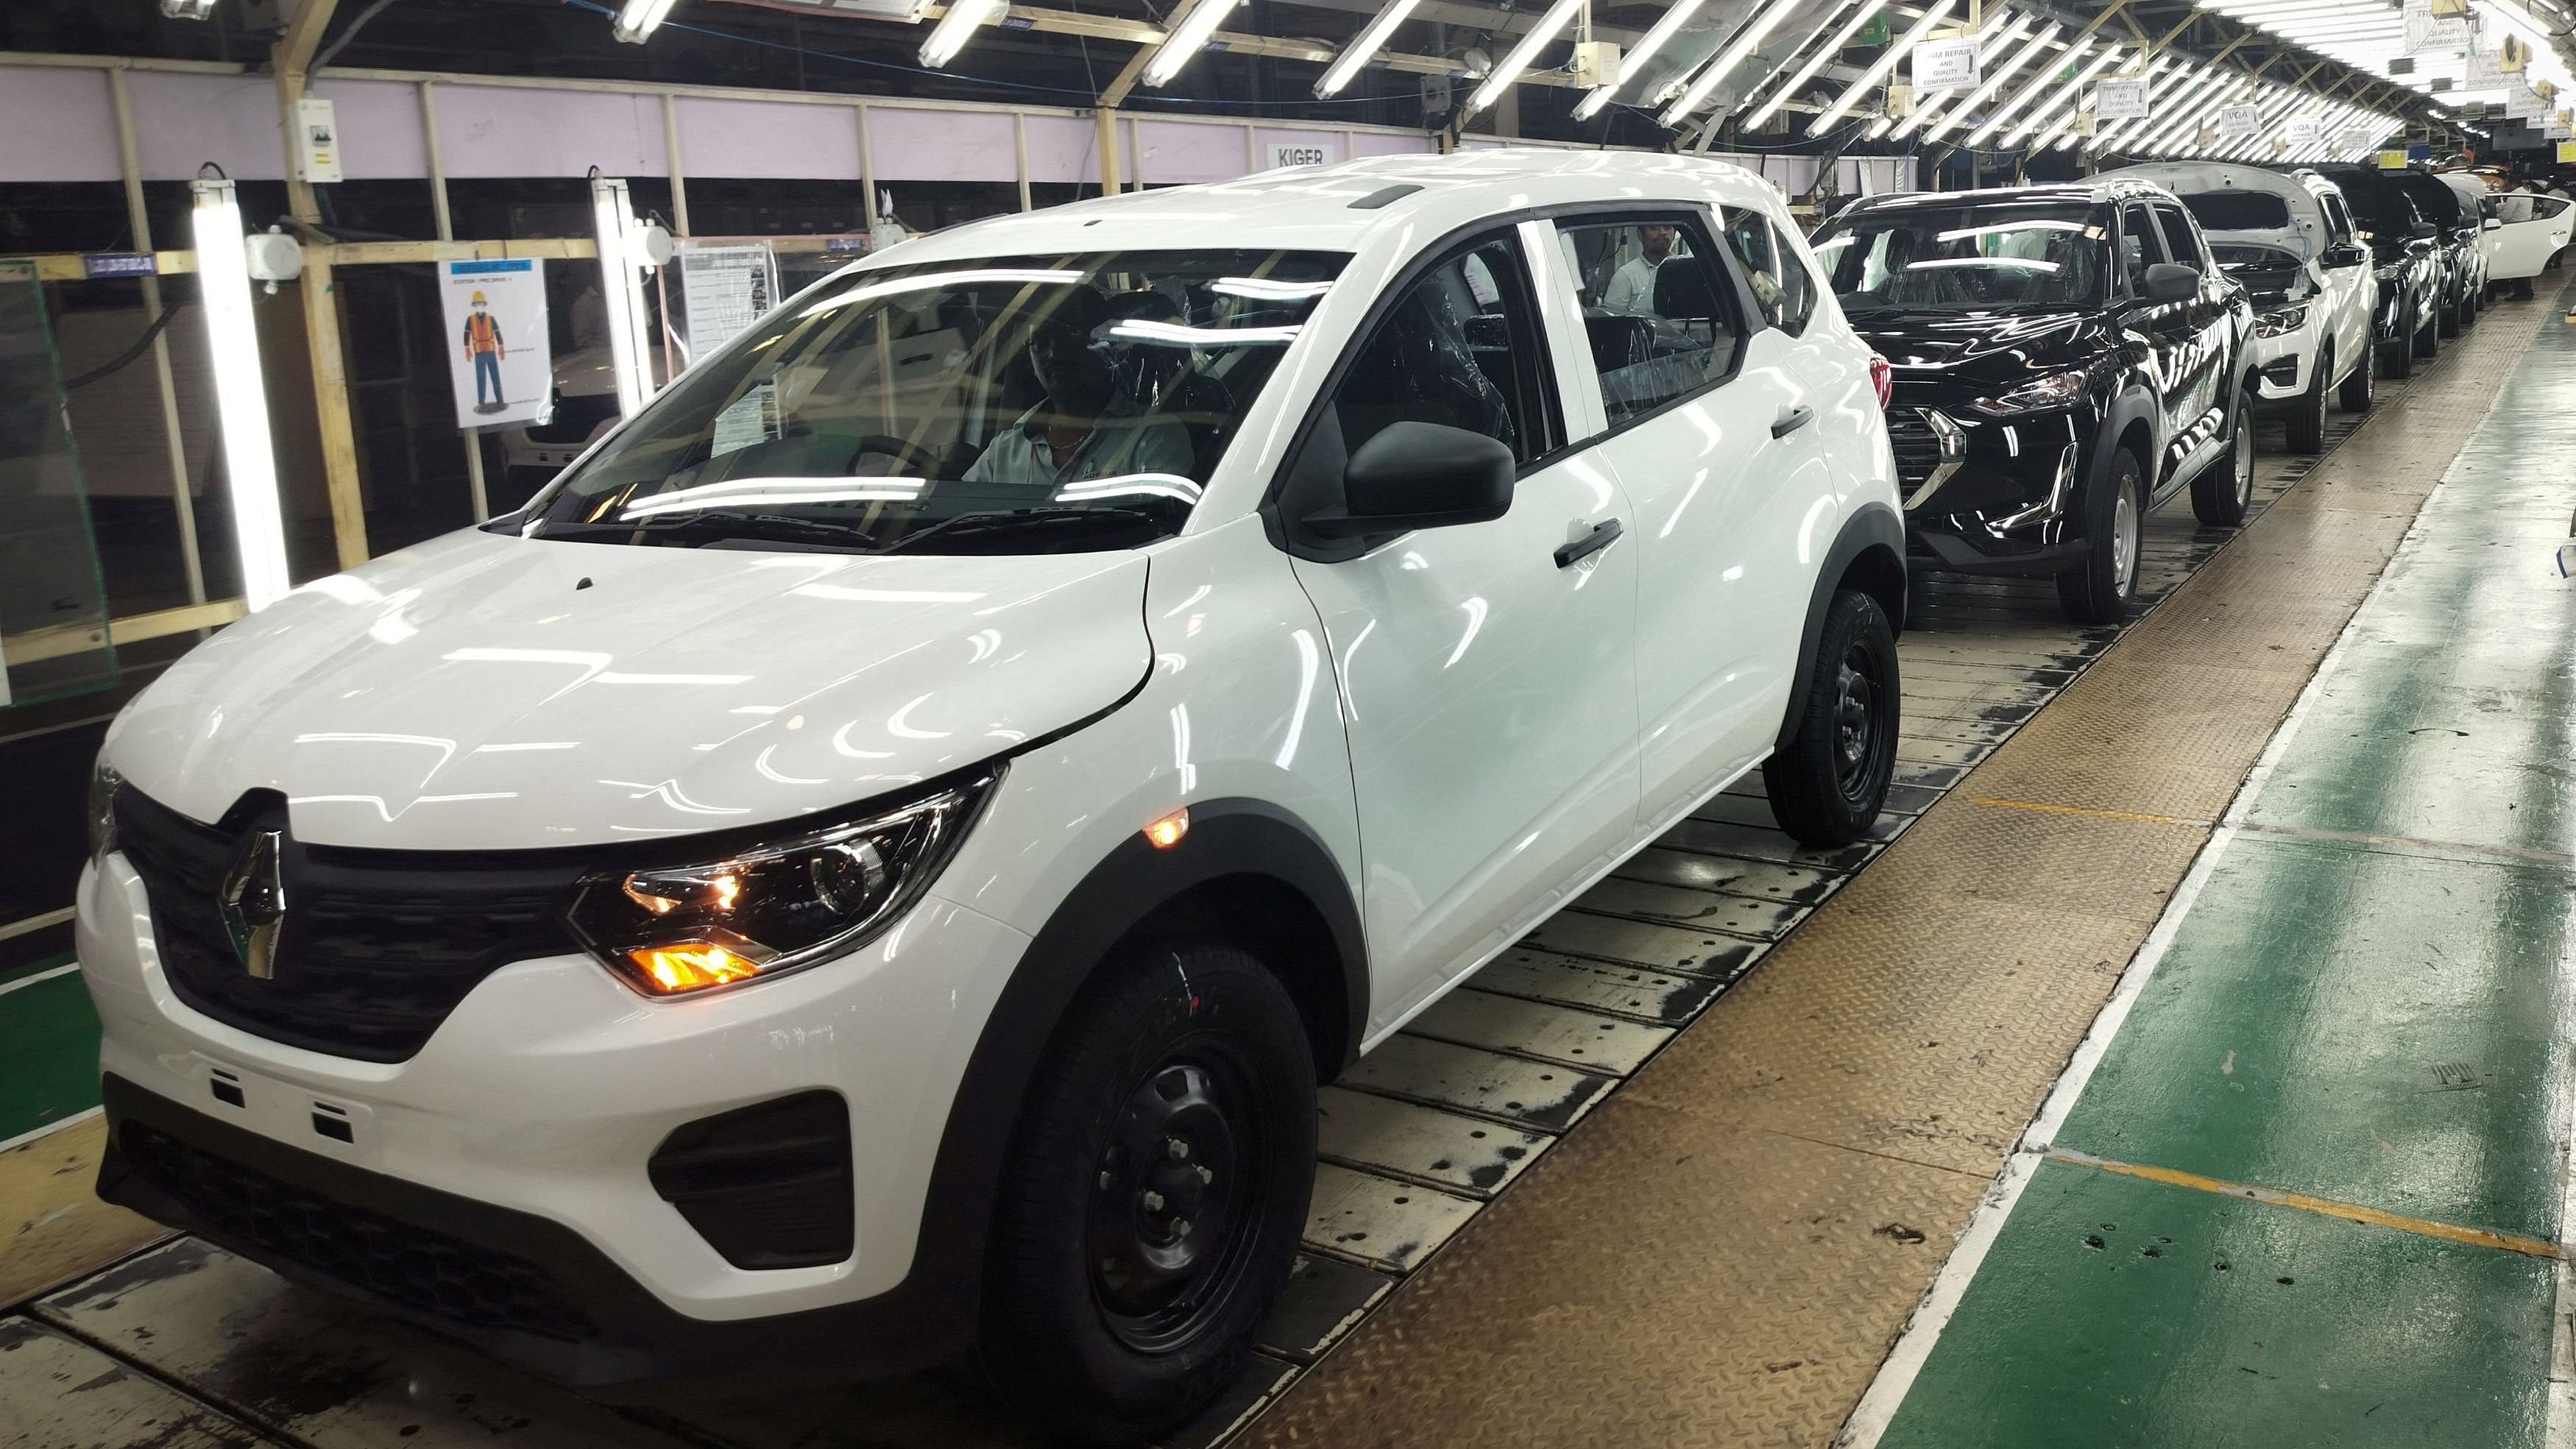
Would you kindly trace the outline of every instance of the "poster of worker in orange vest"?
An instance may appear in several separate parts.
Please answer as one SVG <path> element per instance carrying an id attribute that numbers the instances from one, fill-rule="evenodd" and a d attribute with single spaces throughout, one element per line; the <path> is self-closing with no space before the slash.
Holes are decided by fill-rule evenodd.
<path id="1" fill-rule="evenodd" d="M 551 413 L 552 385 L 548 314 L 541 263 L 530 258 L 442 262 L 441 271 L 446 340 L 460 428 L 475 429 L 544 420 Z"/>

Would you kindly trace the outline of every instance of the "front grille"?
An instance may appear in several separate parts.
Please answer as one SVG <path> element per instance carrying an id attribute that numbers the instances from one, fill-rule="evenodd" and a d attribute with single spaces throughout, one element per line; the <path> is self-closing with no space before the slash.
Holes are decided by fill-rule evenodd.
<path id="1" fill-rule="evenodd" d="M 119 1124 L 116 1149 L 143 1175 L 200 1220 L 208 1231 L 249 1250 L 399 1306 L 433 1314 L 475 1328 L 515 1330 L 573 1342 L 596 1337 L 596 1327 L 539 1266 L 516 1256 L 321 1196 L 128 1119 Z"/>
<path id="2" fill-rule="evenodd" d="M 1900 494 L 1909 496 L 1929 479 L 1942 460 L 1940 442 L 1918 408 L 1896 405 L 1887 410 L 1886 419 L 1900 482 Z"/>
<path id="3" fill-rule="evenodd" d="M 587 442 L 599 425 L 618 415 L 618 400 L 614 393 L 576 396 L 557 395 L 551 415 L 546 422 L 529 426 L 524 435 L 532 442 L 558 446 L 579 445 Z"/>
<path id="4" fill-rule="evenodd" d="M 287 911 L 269 978 L 251 976 L 231 943 L 218 901 L 223 882 L 253 830 L 284 828 L 283 801 L 236 809 L 221 827 L 196 823 L 128 788 L 118 792 L 118 847 L 144 880 L 162 965 L 174 991 L 193 1008 L 245 1031 L 301 1048 L 364 1061 L 395 1062 L 411 1058 L 477 983 L 509 962 L 577 951 L 558 916 L 583 864 L 549 851 L 538 861 L 283 844 L 280 865 Z"/>

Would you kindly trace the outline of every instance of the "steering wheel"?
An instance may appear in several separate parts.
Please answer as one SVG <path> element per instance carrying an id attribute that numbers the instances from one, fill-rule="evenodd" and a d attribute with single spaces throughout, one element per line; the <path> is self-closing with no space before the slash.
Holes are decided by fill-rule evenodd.
<path id="1" fill-rule="evenodd" d="M 931 477 L 937 472 L 940 461 L 939 453 L 910 440 L 889 435 L 864 435 L 858 441 L 852 460 L 872 453 L 890 456 L 918 476 Z"/>

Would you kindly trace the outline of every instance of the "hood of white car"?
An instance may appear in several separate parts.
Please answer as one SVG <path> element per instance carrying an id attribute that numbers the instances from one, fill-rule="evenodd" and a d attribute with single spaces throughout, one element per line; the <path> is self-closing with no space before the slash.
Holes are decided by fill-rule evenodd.
<path id="1" fill-rule="evenodd" d="M 598 843 L 715 830 L 836 809 L 990 758 L 1109 709 L 1136 689 L 1152 662 L 1141 614 L 1147 560 L 1133 551 L 999 557 L 861 556 L 532 541 L 468 529 L 311 584 L 221 632 L 168 669 L 111 728 L 103 757 L 145 794 L 198 820 L 217 821 L 250 789 L 283 792 L 295 837 L 308 843 L 412 849 L 500 849 Z"/>

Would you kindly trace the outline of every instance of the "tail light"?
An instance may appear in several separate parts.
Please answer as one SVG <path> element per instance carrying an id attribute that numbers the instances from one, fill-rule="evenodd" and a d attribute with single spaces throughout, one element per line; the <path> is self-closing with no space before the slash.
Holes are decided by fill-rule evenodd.
<path id="1" fill-rule="evenodd" d="M 1869 375 L 1880 407 L 1884 410 L 1890 404 L 1892 392 L 1892 371 L 1889 363 L 1882 355 L 1872 352 L 1869 361 Z"/>

